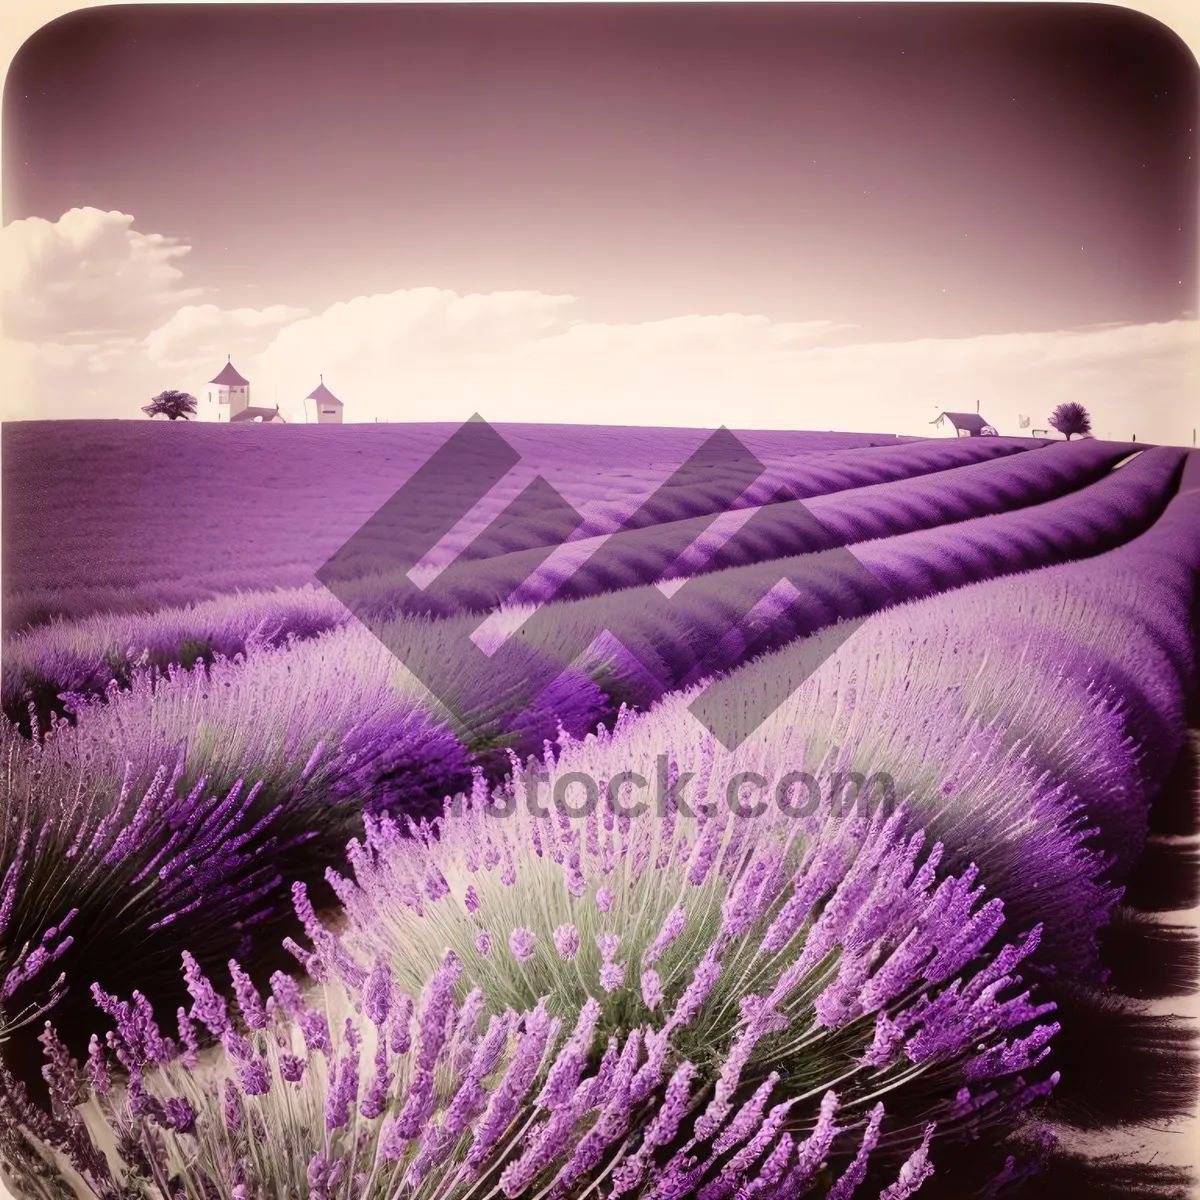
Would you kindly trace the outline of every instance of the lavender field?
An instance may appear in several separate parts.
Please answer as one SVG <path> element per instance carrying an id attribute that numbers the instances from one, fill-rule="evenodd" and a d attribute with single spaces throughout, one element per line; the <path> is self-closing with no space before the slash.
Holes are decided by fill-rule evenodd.
<path id="1" fill-rule="evenodd" d="M 60 421 L 15 423 L 5 430 L 2 461 L 5 484 L 4 543 L 10 580 L 5 592 L 4 626 L 10 630 L 57 615 L 80 617 L 99 611 L 144 611 L 242 590 L 307 585 L 316 569 L 453 430 L 447 423 L 315 429 L 297 425 L 219 430 L 203 425 L 182 429 L 170 424 Z M 561 435 L 529 425 L 506 427 L 506 437 L 556 486 L 570 486 L 576 503 L 596 497 L 614 505 L 638 496 L 685 457 L 696 439 L 685 429 L 637 430 L 575 425 Z M 776 458 L 795 465 L 823 491 L 1004 455 L 1026 442 L 939 446 L 933 458 L 884 455 L 880 466 L 860 465 L 842 452 L 859 447 L 896 447 L 899 439 L 890 435 L 746 433 L 746 446 L 769 463 Z M 499 507 L 520 485 L 510 482 L 493 497 Z"/>
<path id="2" fill-rule="evenodd" d="M 1181 913 L 1196 906 L 1197 785 L 1200 780 L 1200 452 L 1138 443 L 535 425 L 221 426 L 60 420 L 5 427 L 0 838 L 0 1173 L 15 1196 L 96 1200 L 769 1200 L 934 1197 L 1189 1197 L 1188 1169 L 1148 1147 L 1151 1133 L 1194 1113 L 1200 1076 L 1193 1025 L 1171 1013 L 1200 983 L 1200 947 Z M 414 478 L 426 489 L 415 507 L 394 501 Z"/>

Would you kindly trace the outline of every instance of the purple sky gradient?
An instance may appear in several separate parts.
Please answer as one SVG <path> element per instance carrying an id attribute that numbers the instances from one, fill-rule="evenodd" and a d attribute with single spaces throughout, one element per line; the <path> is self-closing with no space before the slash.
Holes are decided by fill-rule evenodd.
<path id="1" fill-rule="evenodd" d="M 1163 321 L 1194 314 L 1197 280 L 1198 66 L 1182 42 L 1152 19 L 1115 7 L 1079 5 L 458 5 L 115 7 L 86 10 L 51 23 L 22 48 L 9 75 L 4 96 L 4 219 L 57 218 L 77 205 L 136 214 L 137 226 L 188 242 L 187 284 L 213 290 L 221 306 L 284 304 L 315 310 L 349 297 L 430 285 L 463 293 L 523 289 L 579 296 L 578 317 L 626 323 L 691 313 L 758 312 L 775 320 L 848 322 L 875 341 Z"/>

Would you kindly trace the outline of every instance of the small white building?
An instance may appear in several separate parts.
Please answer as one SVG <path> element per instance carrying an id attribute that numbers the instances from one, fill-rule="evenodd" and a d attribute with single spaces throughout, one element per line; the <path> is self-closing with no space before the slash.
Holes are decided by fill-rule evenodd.
<path id="1" fill-rule="evenodd" d="M 227 363 L 217 375 L 205 385 L 198 401 L 198 420 L 203 421 L 228 423 L 250 406 L 250 383 L 232 365 L 227 355 Z"/>
<path id="2" fill-rule="evenodd" d="M 960 437 L 997 436 L 997 430 L 978 414 L 950 412 L 942 412 L 931 424 L 945 435 Z"/>
<path id="3" fill-rule="evenodd" d="M 322 373 L 318 387 L 305 399 L 314 401 L 316 408 L 316 417 L 317 423 L 343 423 L 344 404 L 324 385 Z"/>

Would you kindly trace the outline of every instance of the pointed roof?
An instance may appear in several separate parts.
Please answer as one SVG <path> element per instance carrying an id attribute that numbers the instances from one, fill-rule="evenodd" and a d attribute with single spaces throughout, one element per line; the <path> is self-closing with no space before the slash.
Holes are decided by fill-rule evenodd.
<path id="1" fill-rule="evenodd" d="M 320 382 L 317 388 L 305 398 L 312 399 L 321 403 L 330 403 L 345 407 L 342 402 L 323 384 L 323 373 L 320 377 Z"/>
<path id="2" fill-rule="evenodd" d="M 249 381 L 242 377 L 232 365 L 227 355 L 227 362 L 218 375 L 208 382 L 212 383 L 231 386 L 248 386 Z"/>

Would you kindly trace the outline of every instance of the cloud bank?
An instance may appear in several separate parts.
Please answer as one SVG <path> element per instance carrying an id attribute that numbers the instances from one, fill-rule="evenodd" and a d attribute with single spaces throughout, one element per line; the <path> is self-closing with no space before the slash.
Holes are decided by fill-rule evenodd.
<path id="1" fill-rule="evenodd" d="M 278 402 L 289 419 L 305 420 L 304 399 L 320 376 L 345 401 L 347 421 L 463 420 L 476 410 L 489 420 L 856 430 L 922 435 L 940 410 L 980 411 L 1004 433 L 1019 433 L 1019 415 L 1041 429 L 1056 403 L 1075 399 L 1090 409 L 1098 436 L 1191 444 L 1193 427 L 1200 424 L 1200 322 L 1191 320 L 890 343 L 864 341 L 857 329 L 827 321 L 779 322 L 757 314 L 691 314 L 643 323 L 603 324 L 577 319 L 575 297 L 526 290 L 464 296 L 435 287 L 351 298 L 316 314 L 288 306 L 223 308 L 187 286 L 179 262 L 190 248 L 175 238 L 137 232 L 130 214 L 75 208 L 55 223 L 31 218 L 3 229 L 5 330 L 11 366 L 4 418 L 136 417 L 149 395 L 170 386 L 197 392 L 231 354 L 261 404 Z"/>

